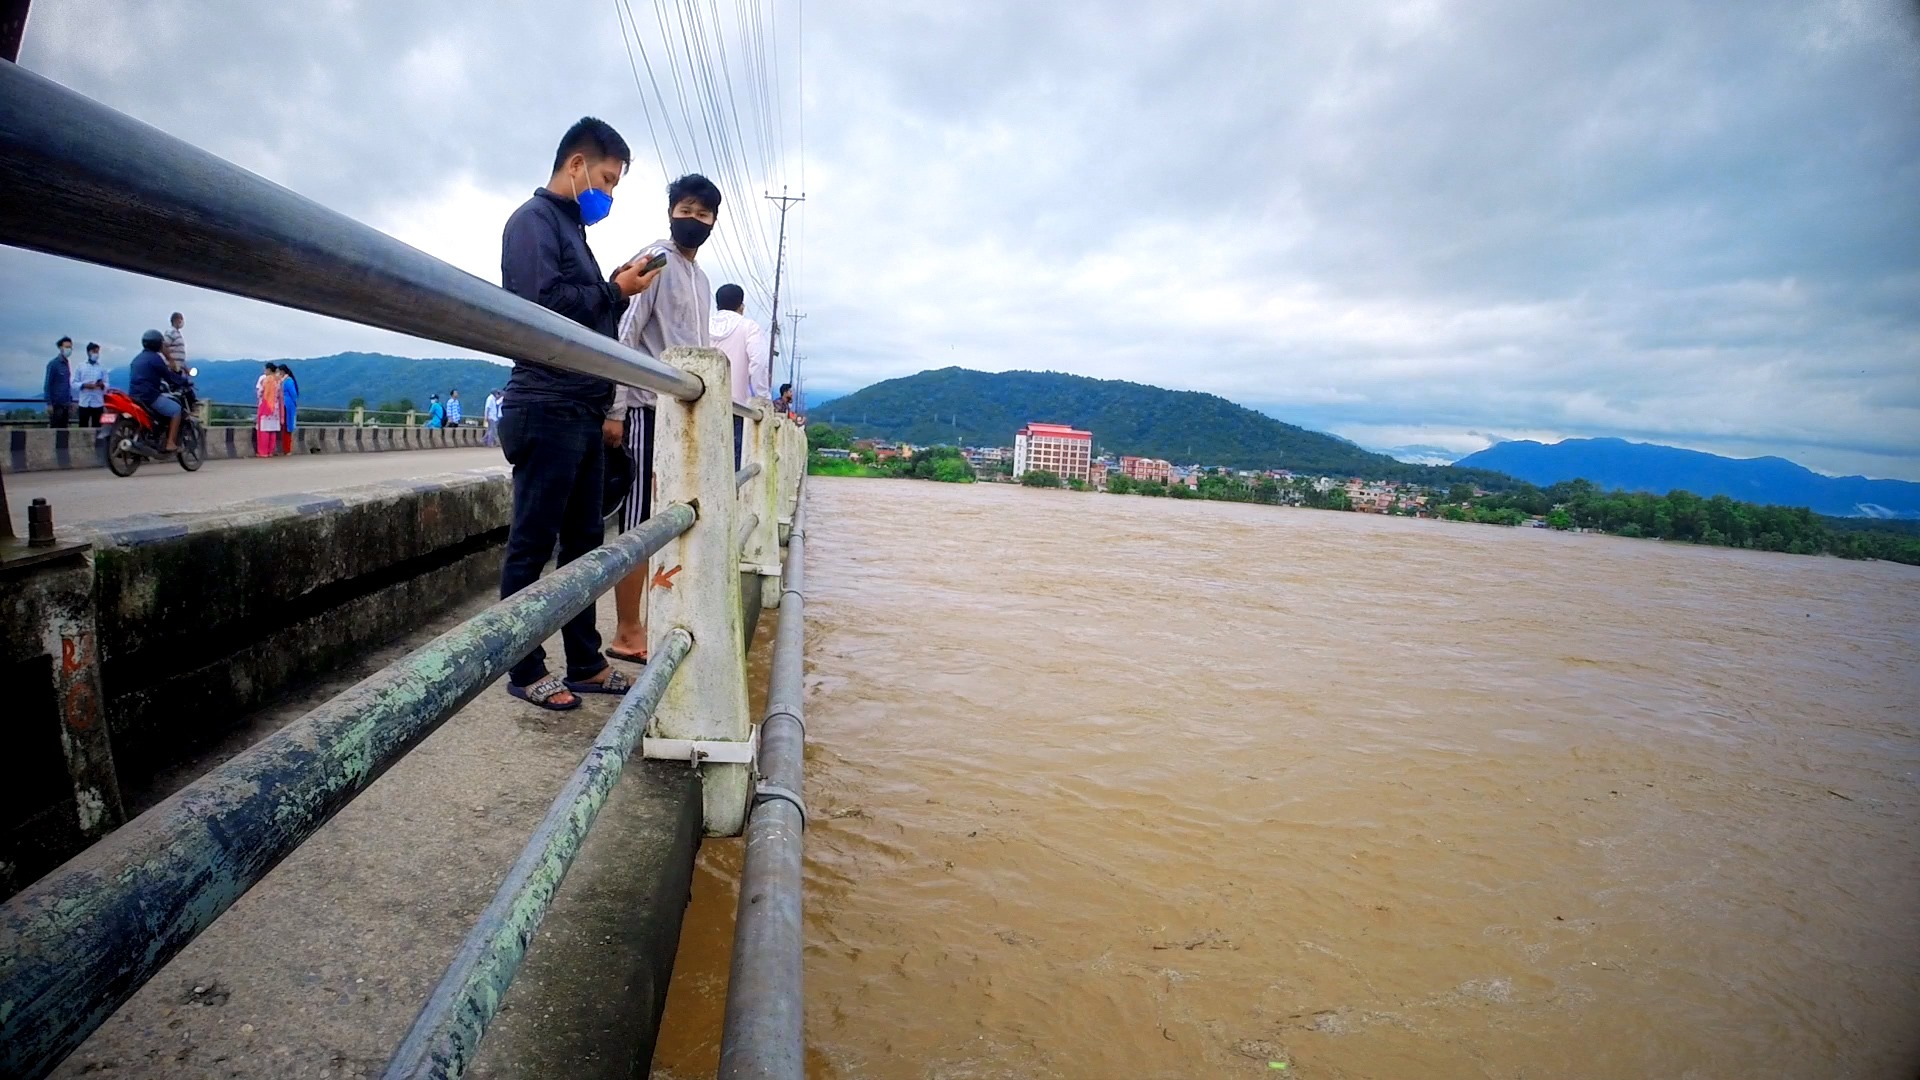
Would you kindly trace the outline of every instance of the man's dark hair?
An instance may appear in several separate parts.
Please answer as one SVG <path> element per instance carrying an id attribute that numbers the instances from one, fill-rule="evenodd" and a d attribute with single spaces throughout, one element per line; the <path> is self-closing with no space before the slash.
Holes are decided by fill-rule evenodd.
<path id="1" fill-rule="evenodd" d="M 744 302 L 744 289 L 738 284 L 729 283 L 721 286 L 716 292 L 715 302 L 717 307 L 724 310 L 737 311 L 742 309 Z"/>
<path id="2" fill-rule="evenodd" d="M 179 312 L 173 312 L 169 321 L 183 320 L 183 315 Z"/>
<path id="3" fill-rule="evenodd" d="M 574 153 L 583 153 L 589 161 L 616 157 L 624 166 L 630 165 L 632 158 L 628 144 L 608 123 L 593 117 L 583 117 L 568 129 L 559 144 L 552 170 L 557 173 Z"/>
<path id="4" fill-rule="evenodd" d="M 86 351 L 91 352 L 98 352 L 102 347 L 97 343 L 89 342 L 86 347 Z"/>
<path id="5" fill-rule="evenodd" d="M 684 199 L 691 197 L 711 212 L 718 213 L 722 202 L 721 192 L 712 181 L 700 174 L 686 174 L 668 185 L 667 191 L 669 211 Z"/>
<path id="6" fill-rule="evenodd" d="M 73 343 L 71 337 L 68 336 L 64 336 L 56 341 L 56 347 L 65 346 L 69 346 Z"/>
<path id="7" fill-rule="evenodd" d="M 779 395 L 784 395 L 792 389 L 793 384 L 789 382 L 781 385 L 778 391 Z"/>

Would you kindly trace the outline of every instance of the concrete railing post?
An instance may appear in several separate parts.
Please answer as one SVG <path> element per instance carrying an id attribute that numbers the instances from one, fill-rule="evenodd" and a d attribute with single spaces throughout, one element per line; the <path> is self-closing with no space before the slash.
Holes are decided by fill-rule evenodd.
<path id="1" fill-rule="evenodd" d="M 743 640 L 739 563 L 735 540 L 739 513 L 733 463 L 729 360 L 715 349 L 678 347 L 667 350 L 666 362 L 701 379 L 707 390 L 690 403 L 661 394 L 656 407 L 655 457 L 656 507 L 684 503 L 696 508 L 697 523 L 655 554 L 648 598 L 649 651 L 662 649 L 665 637 L 678 627 L 689 633 L 695 643 L 660 700 L 649 735 L 659 739 L 747 742 L 751 730 Z M 738 835 L 743 829 L 751 790 L 750 763 L 708 762 L 702 764 L 705 831 L 710 835 Z"/>
<path id="2" fill-rule="evenodd" d="M 807 467 L 807 444 L 804 428 L 790 421 L 783 420 L 780 426 L 780 436 L 777 443 L 777 452 L 781 465 L 778 498 L 778 523 L 781 536 L 785 536 L 790 529 L 797 503 L 800 483 Z"/>
<path id="3" fill-rule="evenodd" d="M 741 493 L 742 509 L 757 515 L 756 525 L 741 553 L 741 571 L 758 574 L 761 609 L 771 609 L 779 607 L 781 572 L 777 520 L 782 467 L 777 450 L 778 429 L 785 423 L 770 400 L 758 399 L 751 404 L 760 410 L 760 418 L 746 421 L 744 462 L 760 464 L 761 471 Z"/>
<path id="4" fill-rule="evenodd" d="M 357 406 L 353 409 L 352 424 L 356 428 L 364 426 L 364 406 Z"/>
<path id="5" fill-rule="evenodd" d="M 405 414 L 405 426 L 410 428 L 415 426 L 416 414 L 414 410 L 408 409 Z"/>

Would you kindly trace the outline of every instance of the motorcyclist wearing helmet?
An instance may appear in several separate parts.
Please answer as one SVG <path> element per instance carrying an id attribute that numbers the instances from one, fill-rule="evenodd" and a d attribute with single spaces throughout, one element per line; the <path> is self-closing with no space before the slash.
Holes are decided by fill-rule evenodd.
<path id="1" fill-rule="evenodd" d="M 163 453 L 177 452 L 179 433 L 182 421 L 182 408 L 177 400 L 166 395 L 166 391 L 179 383 L 184 376 L 176 376 L 171 370 L 163 353 L 164 337 L 160 331 L 150 329 L 142 335 L 142 350 L 131 362 L 129 395 L 132 399 L 155 415 L 168 418 L 169 426 Z"/>

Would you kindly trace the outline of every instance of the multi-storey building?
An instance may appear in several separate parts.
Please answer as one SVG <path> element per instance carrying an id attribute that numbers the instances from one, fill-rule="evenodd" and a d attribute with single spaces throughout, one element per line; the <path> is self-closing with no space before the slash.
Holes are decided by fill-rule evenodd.
<path id="1" fill-rule="evenodd" d="M 1035 469 L 1051 472 L 1065 479 L 1088 480 L 1092 455 L 1092 436 L 1090 432 L 1076 429 L 1066 425 L 1030 423 L 1016 434 L 1013 471 L 1015 478 Z"/>
<path id="2" fill-rule="evenodd" d="M 1132 480 L 1167 482 L 1171 476 L 1172 464 L 1166 460 L 1127 456 L 1123 456 L 1120 460 L 1121 471 Z"/>

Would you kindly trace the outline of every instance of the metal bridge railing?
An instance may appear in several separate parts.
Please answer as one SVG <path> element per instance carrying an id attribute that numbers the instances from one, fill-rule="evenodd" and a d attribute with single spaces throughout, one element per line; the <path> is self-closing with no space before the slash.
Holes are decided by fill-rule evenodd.
<path id="1" fill-rule="evenodd" d="M 651 557 L 661 569 L 649 598 L 652 662 L 560 795 L 392 1060 L 388 1077 L 461 1076 L 551 898 L 636 742 L 645 756 L 689 761 L 701 770 L 705 831 L 730 836 L 778 816 L 791 852 L 749 848 L 748 873 L 773 854 L 798 867 L 798 758 L 770 763 L 748 711 L 744 649 L 752 615 L 781 606 L 768 720 L 800 721 L 799 528 L 781 562 L 782 530 L 796 521 L 807 454 L 804 434 L 765 400 L 747 408 L 728 401 L 728 361 L 713 349 L 674 349 L 657 361 L 44 78 L 0 60 L 0 242 L 227 292 L 656 391 L 656 512 L 650 519 L 457 627 L 212 770 L 0 906 L 0 1076 L 44 1077 L 186 945 L 351 800 L 538 643 Z M 722 1070 L 727 1076 L 801 1077 L 798 1029 L 782 1027 L 784 1041 Z M 798 877 L 777 909 L 792 922 L 788 1014 L 798 1020 Z M 733 468 L 733 416 L 745 416 L 742 469 Z M 789 730 L 776 745 L 783 756 L 796 745 Z"/>

